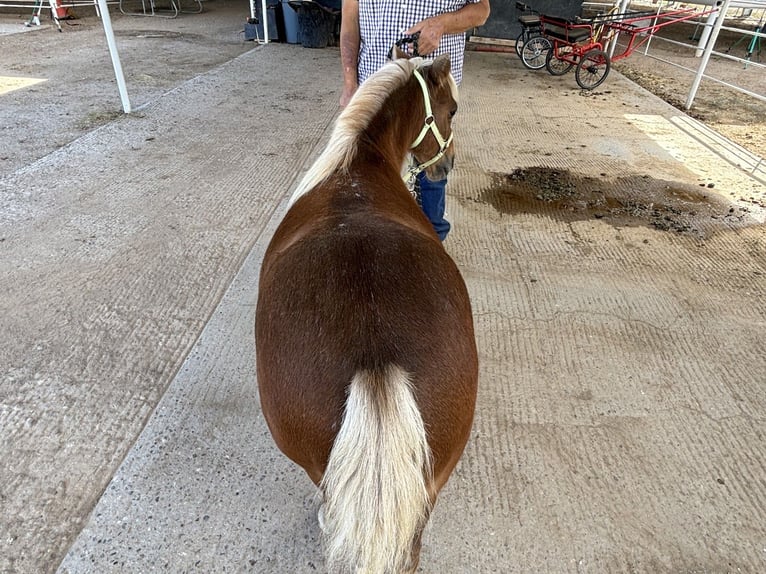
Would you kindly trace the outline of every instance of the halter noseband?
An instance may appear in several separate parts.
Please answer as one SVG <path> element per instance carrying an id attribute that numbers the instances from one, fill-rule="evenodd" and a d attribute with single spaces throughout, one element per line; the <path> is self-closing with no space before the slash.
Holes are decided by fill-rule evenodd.
<path id="1" fill-rule="evenodd" d="M 436 155 L 427 161 L 413 166 L 408 169 L 405 180 L 408 184 L 414 181 L 416 176 L 423 171 L 440 160 L 443 156 L 451 143 L 453 138 L 452 132 L 445 141 L 437 125 L 433 114 L 427 85 L 425 80 L 419 71 L 416 68 L 413 73 L 421 87 L 424 98 L 425 110 L 425 117 L 424 124 L 418 136 L 409 149 L 413 149 L 419 146 L 430 130 L 439 145 L 439 150 Z"/>

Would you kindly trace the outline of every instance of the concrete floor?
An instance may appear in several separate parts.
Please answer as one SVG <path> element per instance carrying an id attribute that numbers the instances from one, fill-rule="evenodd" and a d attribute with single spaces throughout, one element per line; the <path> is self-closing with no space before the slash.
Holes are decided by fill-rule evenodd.
<path id="1" fill-rule="evenodd" d="M 481 365 L 480 393 L 473 436 L 435 511 L 425 540 L 421 572 L 761 572 L 766 570 L 766 398 L 766 236 L 763 223 L 764 177 L 733 166 L 735 150 L 655 97 L 614 73 L 596 94 L 582 95 L 571 78 L 526 71 L 514 55 L 469 53 L 456 126 L 459 162 L 450 184 L 448 212 L 455 229 L 444 245 L 462 269 L 472 296 Z M 274 447 L 260 413 L 254 369 L 252 324 L 260 258 L 297 179 L 320 149 L 337 110 L 339 52 L 271 44 L 254 49 L 179 86 L 134 116 L 113 121 L 0 179 L 0 251 L 3 260 L 0 404 L 0 572 L 323 572 L 312 483 Z"/>

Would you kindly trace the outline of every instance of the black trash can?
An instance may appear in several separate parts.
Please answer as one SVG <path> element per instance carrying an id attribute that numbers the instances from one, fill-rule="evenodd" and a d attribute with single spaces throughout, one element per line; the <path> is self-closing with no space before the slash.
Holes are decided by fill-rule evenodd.
<path id="1" fill-rule="evenodd" d="M 298 30 L 300 43 L 306 48 L 326 48 L 333 38 L 335 27 L 336 15 L 340 10 L 339 6 L 335 8 L 334 4 L 330 5 L 312 0 L 289 0 L 289 5 L 296 10 L 298 17 Z"/>

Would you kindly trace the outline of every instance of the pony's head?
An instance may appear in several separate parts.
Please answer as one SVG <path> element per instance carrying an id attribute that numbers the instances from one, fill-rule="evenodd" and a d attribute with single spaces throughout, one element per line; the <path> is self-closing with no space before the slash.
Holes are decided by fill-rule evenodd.
<path id="1" fill-rule="evenodd" d="M 420 165 L 412 170 L 410 174 L 424 171 L 431 180 L 443 180 L 453 165 L 454 155 L 451 120 L 457 109 L 457 86 L 451 75 L 449 57 L 445 54 L 430 62 L 418 57 L 411 58 L 401 52 L 393 61 L 385 65 L 363 83 L 338 118 L 327 146 L 297 187 L 290 201 L 291 205 L 337 171 L 348 170 L 357 155 L 360 138 L 368 137 L 377 142 L 383 131 L 391 126 L 393 117 L 403 117 L 405 109 L 413 112 L 403 119 L 405 125 L 399 132 L 402 138 L 409 138 L 407 142 L 396 142 L 409 147 L 409 151 Z M 393 94 L 399 93 L 399 98 L 391 109 L 386 109 Z M 419 118 L 409 117 L 418 112 Z"/>
<path id="2" fill-rule="evenodd" d="M 427 177 L 435 181 L 444 179 L 454 164 L 454 154 L 452 120 L 458 108 L 458 93 L 455 81 L 450 72 L 450 60 L 446 53 L 431 61 L 425 61 L 418 58 L 412 58 L 414 65 L 413 76 L 420 86 L 425 110 L 422 124 L 412 145 L 411 152 L 418 166 L 417 171 L 425 171 Z M 396 51 L 394 58 L 399 59 L 409 57 L 401 51 Z"/>

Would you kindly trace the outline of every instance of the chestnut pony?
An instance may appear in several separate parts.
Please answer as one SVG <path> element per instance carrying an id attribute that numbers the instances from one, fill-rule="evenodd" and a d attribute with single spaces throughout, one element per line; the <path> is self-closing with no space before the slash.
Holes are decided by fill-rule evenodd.
<path id="1" fill-rule="evenodd" d="M 320 519 L 328 568 L 334 572 L 392 573 L 414 572 L 418 564 L 422 532 L 437 496 L 460 457 L 470 433 L 476 396 L 478 367 L 470 303 L 464 281 L 402 179 L 402 167 L 410 152 L 428 176 L 443 177 L 453 164 L 451 119 L 457 108 L 457 92 L 447 55 L 428 63 L 419 58 L 394 60 L 365 81 L 338 119 L 328 145 L 297 188 L 289 208 L 270 243 L 262 264 L 255 324 L 257 372 L 262 409 L 274 440 L 283 453 L 303 468 L 321 491 Z"/>

